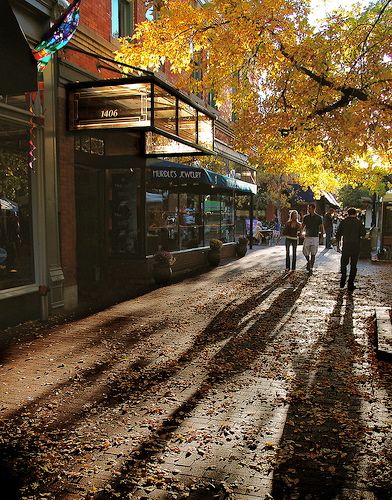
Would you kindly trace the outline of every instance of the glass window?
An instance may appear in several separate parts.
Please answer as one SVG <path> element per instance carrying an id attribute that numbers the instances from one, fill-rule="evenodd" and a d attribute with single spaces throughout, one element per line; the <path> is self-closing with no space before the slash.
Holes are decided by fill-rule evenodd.
<path id="1" fill-rule="evenodd" d="M 181 250 L 186 249 L 196 248 L 203 245 L 203 230 L 202 211 L 201 196 L 197 194 L 185 193 L 179 193 L 179 222 L 180 248 Z"/>
<path id="2" fill-rule="evenodd" d="M 230 195 L 222 195 L 221 200 L 221 235 L 220 239 L 225 243 L 229 242 L 234 241 L 234 197 L 231 193 Z"/>
<path id="3" fill-rule="evenodd" d="M 70 125 L 70 129 L 92 129 L 113 128 L 136 127 L 151 126 L 151 85 L 148 83 L 136 83 L 113 86 L 96 87 L 79 89 L 70 94 L 70 98 L 74 97 L 74 106 L 70 115 L 71 120 Z"/>
<path id="4" fill-rule="evenodd" d="M 196 144 L 196 109 L 189 105 L 179 100 L 178 105 L 178 136 L 188 141 Z"/>
<path id="5" fill-rule="evenodd" d="M 132 36 L 134 31 L 133 1 L 134 0 L 112 0 L 112 35 L 114 38 L 126 36 Z"/>
<path id="6" fill-rule="evenodd" d="M 388 236 L 392 236 L 392 203 L 390 202 L 386 202 L 388 203 L 384 203 L 383 225 L 383 231 L 384 235 Z"/>
<path id="7" fill-rule="evenodd" d="M 28 126 L 14 123 L 0 118 L 0 128 L 1 132 L 0 141 L 0 290 L 20 286 L 34 282 L 33 247 L 31 197 L 31 185 L 30 181 L 31 171 L 29 165 L 29 130 Z"/>
<path id="8" fill-rule="evenodd" d="M 246 236 L 247 232 L 247 224 L 249 224 L 250 204 L 250 197 L 243 195 L 235 195 L 235 238 L 236 240 L 240 237 Z"/>
<path id="9" fill-rule="evenodd" d="M 205 233 L 205 244 L 209 246 L 209 241 L 212 239 L 220 239 L 221 208 L 220 203 L 220 195 L 216 194 L 217 195 L 206 195 L 204 201 L 204 211 Z"/>
<path id="10" fill-rule="evenodd" d="M 166 137 L 157 133 L 151 132 L 145 132 L 145 155 L 159 155 L 174 154 L 199 153 L 199 150 L 186 145 L 181 143 L 177 141 Z"/>
<path id="11" fill-rule="evenodd" d="M 178 240 L 178 193 L 170 193 L 168 190 L 151 189 L 150 187 L 146 193 L 146 226 L 147 230 L 146 239 L 146 251 L 147 255 L 153 254 L 160 250 L 172 251 L 179 249 Z"/>
<path id="12" fill-rule="evenodd" d="M 146 6 L 145 16 L 146 20 L 151 21 L 152 21 L 159 18 L 159 12 L 162 5 L 162 0 L 145 0 L 145 8 Z"/>
<path id="13" fill-rule="evenodd" d="M 138 225 L 137 221 L 138 211 L 138 194 L 140 190 L 140 169 L 134 169 L 134 170 L 118 172 L 110 172 L 109 191 L 109 253 L 112 255 L 131 255 L 138 253 Z"/>
<path id="14" fill-rule="evenodd" d="M 173 134 L 177 134 L 176 127 L 176 98 L 158 86 L 154 86 L 154 126 L 158 128 L 169 132 Z"/>
<path id="15" fill-rule="evenodd" d="M 212 150 L 213 148 L 213 120 L 203 113 L 198 111 L 198 144 L 204 148 Z"/>

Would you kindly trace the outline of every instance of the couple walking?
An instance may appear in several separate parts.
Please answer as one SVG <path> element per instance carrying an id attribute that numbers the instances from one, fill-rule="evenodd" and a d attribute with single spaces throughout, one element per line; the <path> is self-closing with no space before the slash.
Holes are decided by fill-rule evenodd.
<path id="1" fill-rule="evenodd" d="M 305 236 L 303 244 L 303 253 L 307 261 L 307 270 L 310 271 L 314 268 L 315 257 L 317 253 L 319 244 L 319 232 L 323 233 L 323 222 L 321 216 L 315 213 L 315 204 L 308 204 L 308 214 L 304 216 L 302 224 L 299 220 L 298 212 L 296 210 L 292 210 L 283 231 L 283 235 L 286 236 L 286 271 L 290 270 L 290 260 L 291 262 L 291 270 L 296 270 L 296 253 L 298 242 L 298 234 L 303 231 L 305 232 Z M 290 257 L 290 246 L 292 249 L 292 257 Z"/>
<path id="2" fill-rule="evenodd" d="M 290 270 L 290 261 L 291 259 L 291 269 L 295 271 L 296 265 L 296 252 L 298 241 L 298 234 L 304 231 L 305 235 L 303 246 L 303 253 L 307 261 L 307 270 L 310 272 L 313 268 L 319 244 L 319 233 L 323 234 L 324 230 L 323 221 L 320 215 L 315 214 L 315 204 L 308 204 L 308 213 L 304 218 L 301 225 L 296 209 L 292 211 L 283 231 L 283 235 L 286 236 L 286 271 Z M 357 264 L 359 256 L 361 238 L 366 235 L 365 227 L 357 217 L 357 211 L 354 207 L 347 210 L 347 217 L 340 223 L 336 233 L 337 246 L 337 250 L 340 251 L 340 242 L 343 240 L 342 252 L 340 266 L 341 275 L 340 286 L 343 289 L 347 281 L 347 291 L 352 292 L 355 288 L 354 282 L 357 272 Z M 326 249 L 331 248 L 331 238 L 326 240 Z M 347 267 L 350 264 L 350 272 L 347 280 Z M 292 247 L 292 260 L 290 257 L 290 247 Z"/>

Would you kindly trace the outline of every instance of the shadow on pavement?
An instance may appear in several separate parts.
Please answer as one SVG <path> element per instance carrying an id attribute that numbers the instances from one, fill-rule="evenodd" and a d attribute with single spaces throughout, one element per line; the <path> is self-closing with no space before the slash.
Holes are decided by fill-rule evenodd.
<path id="1" fill-rule="evenodd" d="M 355 347 L 353 331 L 353 319 L 354 299 L 340 290 L 332 313 L 326 336 L 314 347 L 312 364 L 309 364 L 309 354 L 303 360 L 299 357 L 294 358 L 295 363 L 296 383 L 290 392 L 292 395 L 278 454 L 278 464 L 274 471 L 272 497 L 278 499 L 301 498 L 322 500 L 323 499 L 341 498 L 340 493 L 346 482 L 348 469 L 355 466 L 355 459 L 357 452 L 357 444 L 364 435 L 366 423 L 361 421 L 360 398 L 356 395 L 354 370 L 355 356 Z"/>

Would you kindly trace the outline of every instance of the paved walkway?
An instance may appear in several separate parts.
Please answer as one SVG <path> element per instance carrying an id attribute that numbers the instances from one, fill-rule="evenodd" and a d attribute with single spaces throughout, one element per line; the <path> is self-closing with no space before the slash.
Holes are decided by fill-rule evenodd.
<path id="1" fill-rule="evenodd" d="M 94 498 L 165 499 L 183 498 L 200 499 L 371 499 L 392 498 L 391 365 L 375 357 L 374 307 L 392 305 L 392 265 L 361 262 L 357 289 L 351 296 L 338 288 L 338 253 L 321 249 L 314 274 L 308 275 L 300 252 L 297 272 L 284 273 L 284 246 L 254 248 L 244 259 L 230 261 L 209 272 L 112 307 L 82 320 L 44 328 L 32 323 L 20 329 L 1 355 L 0 440 L 0 477 L 3 498 L 40 498 L 71 499 Z"/>

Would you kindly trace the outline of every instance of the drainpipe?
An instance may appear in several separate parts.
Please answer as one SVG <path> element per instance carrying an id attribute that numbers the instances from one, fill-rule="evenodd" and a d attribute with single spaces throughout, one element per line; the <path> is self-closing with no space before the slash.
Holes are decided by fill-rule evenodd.
<path id="1" fill-rule="evenodd" d="M 250 239 L 249 248 L 252 249 L 253 247 L 253 229 L 254 209 L 254 197 L 253 192 L 250 196 Z"/>

